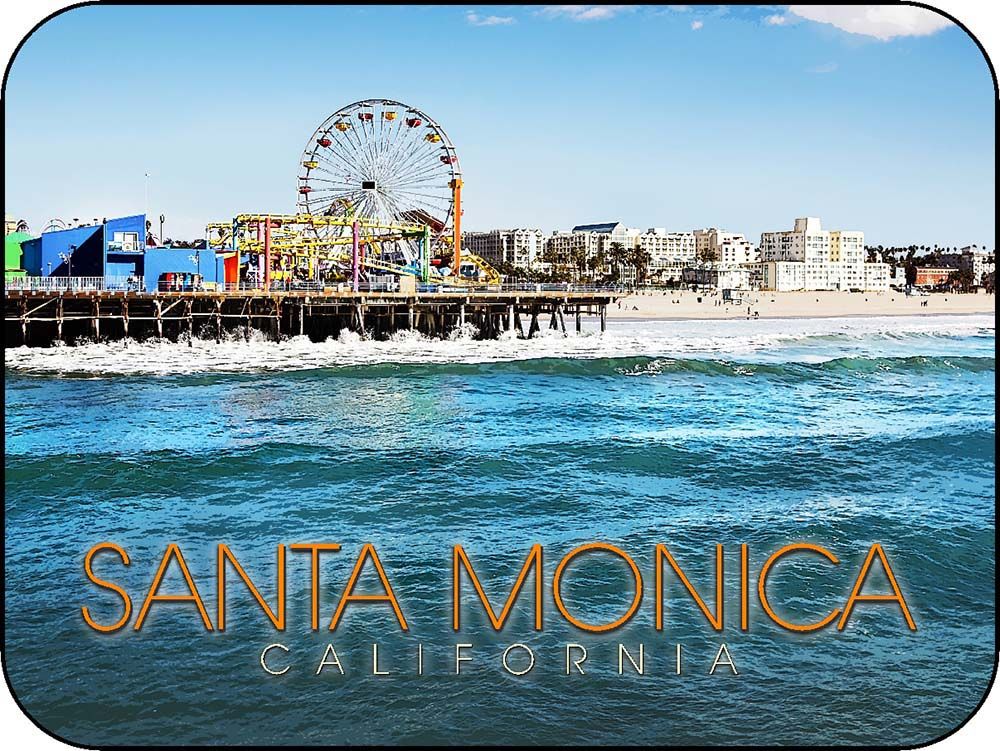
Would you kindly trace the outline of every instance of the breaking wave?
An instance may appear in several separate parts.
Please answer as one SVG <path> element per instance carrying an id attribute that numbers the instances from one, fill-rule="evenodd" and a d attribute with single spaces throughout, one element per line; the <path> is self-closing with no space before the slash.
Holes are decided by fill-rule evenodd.
<path id="1" fill-rule="evenodd" d="M 351 331 L 319 343 L 300 336 L 273 343 L 257 332 L 248 340 L 172 342 L 161 340 L 110 342 L 46 348 L 6 348 L 5 367 L 15 373 L 77 377 L 152 376 L 318 370 L 335 370 L 339 376 L 494 372 L 601 376 L 697 372 L 720 376 L 762 376 L 780 378 L 810 378 L 822 373 L 931 372 L 937 370 L 992 371 L 994 367 L 995 318 L 989 315 L 900 318 L 771 320 L 767 321 L 687 321 L 613 322 L 604 335 L 592 328 L 570 336 L 546 329 L 530 341 L 506 336 L 494 341 L 473 340 L 470 331 L 455 331 L 447 339 L 431 339 L 407 330 L 383 341 L 366 340 Z M 957 340 L 962 340 L 962 351 L 971 354 L 955 358 Z"/>

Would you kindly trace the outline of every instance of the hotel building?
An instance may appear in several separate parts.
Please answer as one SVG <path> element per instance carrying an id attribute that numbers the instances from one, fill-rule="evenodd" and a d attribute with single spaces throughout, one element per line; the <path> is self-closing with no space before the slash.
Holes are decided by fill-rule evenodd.
<path id="1" fill-rule="evenodd" d="M 779 291 L 808 290 L 850 290 L 883 291 L 888 289 L 889 268 L 887 264 L 866 264 L 864 245 L 864 233 L 859 231 L 824 230 L 818 218 L 796 218 L 792 231 L 762 232 L 759 253 L 759 262 L 754 264 L 763 289 Z"/>
<path id="2" fill-rule="evenodd" d="M 481 257 L 491 264 L 509 264 L 522 269 L 534 269 L 541 263 L 545 240 L 541 229 L 498 229 L 482 232 L 462 232 L 462 244 L 465 249 Z"/>
<path id="3" fill-rule="evenodd" d="M 696 238 L 694 232 L 668 232 L 663 228 L 649 228 L 637 238 L 638 247 L 650 255 L 649 276 L 653 281 L 662 282 L 670 280 L 681 280 L 684 268 L 691 266 L 696 260 Z"/>
<path id="4" fill-rule="evenodd" d="M 749 241 L 741 234 L 713 228 L 708 228 L 693 231 L 696 242 L 696 255 L 697 259 L 713 258 L 714 262 L 724 267 L 732 267 L 757 261 L 757 252 Z"/>
<path id="5" fill-rule="evenodd" d="M 971 272 L 975 285 L 981 285 L 988 276 L 995 273 L 995 258 L 994 253 L 974 246 L 966 246 L 956 253 L 941 254 L 939 258 L 942 266 Z"/>
<path id="6" fill-rule="evenodd" d="M 555 267 L 570 269 L 582 274 L 588 275 L 592 273 L 589 262 L 602 255 L 605 261 L 602 267 L 592 271 L 598 274 L 608 274 L 611 270 L 611 250 L 613 245 L 618 244 L 628 252 L 637 247 L 641 230 L 630 228 L 619 222 L 576 225 L 570 232 L 556 231 L 545 242 L 545 259 Z M 629 263 L 621 267 L 622 281 L 631 282 L 635 280 L 635 270 Z M 578 264 L 582 262 L 588 265 L 584 271 Z"/>

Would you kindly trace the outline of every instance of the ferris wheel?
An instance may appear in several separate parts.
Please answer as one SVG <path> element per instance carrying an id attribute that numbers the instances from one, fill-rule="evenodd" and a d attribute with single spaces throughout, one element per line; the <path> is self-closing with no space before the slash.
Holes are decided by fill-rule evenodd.
<path id="1" fill-rule="evenodd" d="M 430 227 L 434 245 L 440 247 L 451 240 L 454 231 L 456 187 L 461 185 L 461 171 L 455 147 L 441 127 L 425 113 L 408 105 L 388 99 L 366 99 L 343 107 L 324 121 L 311 137 L 302 155 L 298 180 L 298 208 L 300 213 L 329 216 L 357 216 L 385 223 L 420 223 Z M 411 242 L 401 242 L 381 251 L 402 257 L 401 262 L 412 261 L 417 247 Z M 325 232 L 343 232 L 342 228 L 328 228 Z"/>

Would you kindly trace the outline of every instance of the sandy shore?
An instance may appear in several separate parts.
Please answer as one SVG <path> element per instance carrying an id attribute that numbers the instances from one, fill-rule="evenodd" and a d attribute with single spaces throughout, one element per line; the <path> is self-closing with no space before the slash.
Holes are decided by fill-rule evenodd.
<path id="1" fill-rule="evenodd" d="M 701 293 L 686 291 L 668 292 L 640 292 L 622 299 L 608 308 L 608 318 L 627 319 L 709 319 L 746 318 L 748 314 L 763 318 L 801 318 L 901 315 L 995 313 L 995 295 L 980 294 L 936 294 L 908 297 L 901 293 L 801 292 L 744 292 L 741 304 L 723 303 L 719 292 Z"/>

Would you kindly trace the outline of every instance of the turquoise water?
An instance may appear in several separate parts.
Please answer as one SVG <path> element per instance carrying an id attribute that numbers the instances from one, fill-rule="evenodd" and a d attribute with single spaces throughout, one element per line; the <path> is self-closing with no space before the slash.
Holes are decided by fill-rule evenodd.
<path id="1" fill-rule="evenodd" d="M 500 342 L 447 341 L 228 343 L 102 345 L 5 353 L 6 671 L 19 699 L 43 726 L 77 743 L 598 743 L 917 744 L 951 730 L 974 709 L 989 682 L 994 660 L 995 328 L 993 315 L 937 318 L 613 324 L 609 333 Z M 157 603 L 140 633 L 131 628 L 167 543 L 178 542 L 215 622 L 215 544 L 226 542 L 273 606 L 277 543 L 338 542 L 343 549 L 322 559 L 320 631 L 310 631 L 309 557 L 288 554 L 288 630 L 277 633 L 234 576 L 225 633 L 206 633 L 192 604 Z M 552 576 L 560 557 L 591 540 L 626 549 L 642 572 L 647 593 L 631 622 L 609 634 L 588 634 L 566 624 L 552 603 Z M 768 581 L 775 607 L 790 620 L 814 620 L 844 603 L 870 544 L 883 544 L 919 630 L 910 633 L 895 605 L 858 605 L 846 629 L 794 635 L 769 621 L 755 595 L 756 576 L 767 555 L 794 540 L 824 545 L 842 561 L 837 567 L 811 555 L 786 559 Z M 464 545 L 498 611 L 532 543 L 544 544 L 545 630 L 533 630 L 530 580 L 505 630 L 494 634 L 466 581 L 461 632 L 451 630 L 451 545 Z M 615 620 L 631 601 L 631 574 L 622 562 L 598 554 L 572 564 L 564 592 L 569 609 L 592 622 Z M 714 632 L 674 579 L 669 582 L 665 630 L 654 630 L 653 550 L 663 542 L 712 605 L 715 544 L 726 546 L 725 630 Z M 363 543 L 374 542 L 411 629 L 404 635 L 385 604 L 352 605 L 334 634 L 325 630 Z M 121 614 L 118 598 L 86 581 L 82 562 L 89 547 L 107 539 L 123 546 L 132 560 L 126 569 L 110 554 L 94 563 L 98 574 L 122 584 L 134 600 L 130 627 L 108 636 L 86 628 L 79 607 L 110 623 Z M 750 630 L 739 630 L 739 543 L 751 547 Z M 514 642 L 532 647 L 536 666 L 521 678 L 504 672 L 499 655 Z M 586 675 L 565 675 L 565 643 L 587 646 Z M 643 643 L 647 674 L 618 673 L 619 642 L 635 657 Z M 260 650 L 277 641 L 291 650 L 271 657 L 289 672 L 276 678 L 260 668 Z M 332 642 L 347 674 L 314 672 Z M 708 669 L 723 642 L 740 672 Z M 473 643 L 459 677 L 454 675 L 454 644 Z M 378 642 L 385 676 L 372 676 L 371 642 Z M 380 592 L 370 567 L 359 589 Z M 684 675 L 675 675 L 675 645 L 682 644 Z M 184 591 L 174 568 L 163 591 Z M 424 675 L 416 674 L 416 644 L 423 644 Z M 872 575 L 869 591 L 888 591 L 882 576 Z"/>

